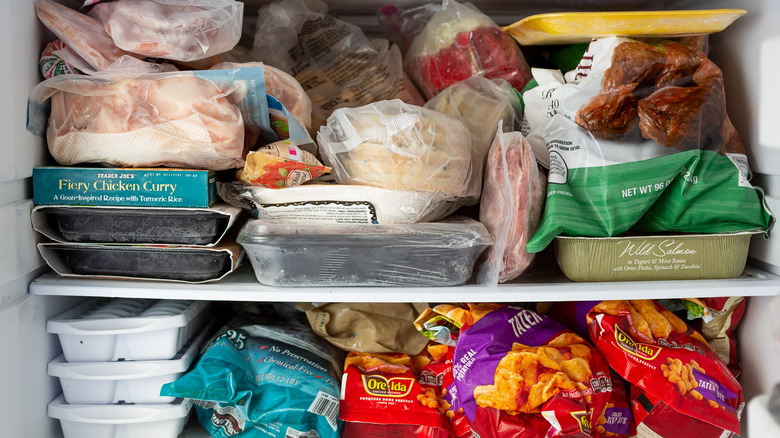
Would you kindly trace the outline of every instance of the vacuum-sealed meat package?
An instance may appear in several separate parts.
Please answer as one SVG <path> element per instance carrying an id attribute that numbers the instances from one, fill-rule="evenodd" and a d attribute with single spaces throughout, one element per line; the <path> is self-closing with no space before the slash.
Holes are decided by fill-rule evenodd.
<path id="1" fill-rule="evenodd" d="M 241 35 L 243 12 L 243 3 L 232 0 L 121 0 L 97 3 L 89 11 L 90 15 L 100 21 L 115 45 L 123 50 L 144 56 L 187 62 L 200 60 L 229 51 L 238 43 Z"/>
<path id="2" fill-rule="evenodd" d="M 313 125 L 314 129 L 323 124 L 336 108 L 361 106 L 372 102 L 397 98 L 409 103 L 421 105 L 425 102 L 403 72 L 401 54 L 398 47 L 383 39 L 369 39 L 360 28 L 328 14 L 328 6 L 319 0 L 281 0 L 265 6 L 258 11 L 257 29 L 251 54 L 251 58 L 274 66 L 289 73 L 299 81 L 314 104 Z"/>
<path id="3" fill-rule="evenodd" d="M 750 170 L 744 147 L 726 112 L 723 76 L 717 66 L 695 47 L 666 40 L 638 41 L 620 37 L 598 38 L 590 44 L 577 69 L 567 73 L 564 82 L 559 75 L 534 72 L 541 85 L 524 92 L 526 136 L 541 163 L 549 168 L 546 204 L 541 224 L 527 246 L 530 252 L 542 251 L 557 235 L 589 237 L 617 236 L 629 231 L 643 234 L 669 232 L 692 233 L 722 233 L 769 229 L 775 220 L 763 201 L 763 192 L 750 184 Z"/>
<path id="4" fill-rule="evenodd" d="M 503 78 L 518 90 L 522 90 L 531 77 L 530 69 L 521 51 L 513 39 L 502 31 L 491 19 L 471 5 L 462 5 L 452 0 L 444 0 L 441 9 L 430 19 L 424 30 L 415 37 L 404 58 L 404 69 L 428 100 L 448 86 L 473 76 L 484 76 L 488 78 Z"/>
<path id="5" fill-rule="evenodd" d="M 343 422 L 339 421 L 339 382 L 344 355 L 313 333 L 300 312 L 293 312 L 289 309 L 269 309 L 253 305 L 242 311 L 220 331 L 204 350 L 194 368 L 175 381 L 162 386 L 161 394 L 193 400 L 200 424 L 214 437 L 272 438 L 304 437 L 339 438 Z"/>
<path id="6" fill-rule="evenodd" d="M 533 262 L 534 254 L 527 251 L 527 242 L 536 230 L 541 218 L 546 184 L 529 144 L 520 132 L 504 132 L 500 127 L 489 152 L 480 207 L 480 220 L 486 227 L 493 237 L 496 243 L 485 252 L 487 256 L 479 271 L 478 278 L 481 284 L 492 285 L 512 280 L 522 273 Z"/>

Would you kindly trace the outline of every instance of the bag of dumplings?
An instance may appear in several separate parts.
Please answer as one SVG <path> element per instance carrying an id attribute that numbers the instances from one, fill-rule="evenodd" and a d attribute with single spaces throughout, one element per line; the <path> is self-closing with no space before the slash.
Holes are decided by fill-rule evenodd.
<path id="1" fill-rule="evenodd" d="M 763 201 L 763 192 L 750 184 L 750 170 L 744 147 L 726 112 L 723 76 L 719 68 L 699 49 L 676 42 L 660 40 L 647 43 L 620 37 L 610 37 L 593 40 L 576 69 L 563 76 L 540 71 L 533 72 L 539 86 L 524 92 L 526 136 L 540 162 L 549 168 L 546 204 L 541 224 L 528 245 L 529 252 L 540 252 L 558 235 L 589 237 L 615 236 L 630 231 L 640 233 L 680 232 L 685 233 L 721 233 L 754 230 L 768 231 L 774 219 Z"/>

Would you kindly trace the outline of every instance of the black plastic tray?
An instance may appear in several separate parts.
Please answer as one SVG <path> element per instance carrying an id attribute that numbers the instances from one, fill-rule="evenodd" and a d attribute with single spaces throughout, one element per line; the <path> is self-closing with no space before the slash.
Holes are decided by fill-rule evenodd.
<path id="1" fill-rule="evenodd" d="M 69 242 L 92 243 L 137 243 L 202 245 L 215 243 L 227 227 L 229 216 L 212 211 L 152 209 L 72 208 L 47 208 L 47 214 L 51 215 L 61 233 L 63 239 Z"/>
<path id="2" fill-rule="evenodd" d="M 195 282 L 217 279 L 226 274 L 232 268 L 229 252 L 203 249 L 176 249 L 133 247 L 93 247 L 73 245 L 62 245 L 55 249 L 61 253 L 66 264 L 73 274 L 115 276 L 176 280 Z"/>

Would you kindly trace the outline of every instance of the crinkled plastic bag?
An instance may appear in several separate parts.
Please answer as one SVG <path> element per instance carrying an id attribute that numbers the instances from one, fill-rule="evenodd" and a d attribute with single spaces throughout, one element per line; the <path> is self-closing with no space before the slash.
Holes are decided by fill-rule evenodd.
<path id="1" fill-rule="evenodd" d="M 49 150 L 54 158 L 63 165 L 86 163 L 105 163 L 119 167 L 146 167 L 163 166 L 223 170 L 244 166 L 246 132 L 255 136 L 266 134 L 272 142 L 278 139 L 271 125 L 269 108 L 275 99 L 266 95 L 264 75 L 261 66 L 232 69 L 168 73 L 116 79 L 111 76 L 60 76 L 44 81 L 33 89 L 28 106 L 28 131 L 41 135 L 46 132 Z M 297 131 L 311 143 L 306 131 L 299 126 Z"/>
<path id="2" fill-rule="evenodd" d="M 328 120 L 327 125 L 321 127 L 317 139 L 326 163 L 333 169 L 337 183 L 365 185 L 396 190 L 405 190 L 442 192 L 453 197 L 463 197 L 468 195 L 469 184 L 473 172 L 471 134 L 462 121 L 438 111 L 407 104 L 399 100 L 377 102 L 357 108 L 342 108 L 335 111 Z"/>
<path id="3" fill-rule="evenodd" d="M 237 44 L 241 36 L 243 13 L 243 3 L 232 0 L 120 0 L 109 2 L 100 2 L 90 9 L 89 14 L 100 21 L 116 46 L 128 52 L 144 56 L 187 62 L 200 60 L 229 51 Z"/>
<path id="4" fill-rule="evenodd" d="M 541 225 L 528 244 L 529 252 L 541 251 L 558 235 L 600 237 L 620 235 L 630 230 L 639 233 L 679 232 L 690 233 L 714 233 L 769 229 L 775 220 L 763 201 L 763 192 L 749 183 L 750 171 L 744 147 L 726 112 L 722 73 L 700 50 L 676 42 L 660 41 L 651 44 L 619 37 L 594 39 L 577 69 L 566 74 L 566 83 L 558 82 L 553 74 L 535 75 L 541 85 L 524 92 L 525 120 L 530 130 L 527 137 L 539 160 L 550 168 L 545 209 Z"/>
<path id="5" fill-rule="evenodd" d="M 452 0 L 444 0 L 441 8 L 428 23 L 423 31 L 415 37 L 404 59 L 404 69 L 421 91 L 424 97 L 430 99 L 443 89 L 453 84 L 473 76 L 484 76 L 488 78 L 503 78 L 520 91 L 531 78 L 530 69 L 521 51 L 513 39 L 502 31 L 491 19 L 471 5 L 462 5 Z"/>
<path id="6" fill-rule="evenodd" d="M 41 22 L 63 42 L 64 46 L 53 52 L 67 63 L 87 74 L 94 74 L 98 72 L 110 71 L 120 77 L 131 75 L 176 71 L 176 67 L 169 64 L 157 64 L 140 60 L 137 55 L 123 50 L 116 46 L 99 21 L 87 15 L 52 1 L 45 0 L 36 2 L 35 6 L 37 15 Z"/>
<path id="7" fill-rule="evenodd" d="M 415 36 L 422 32 L 428 22 L 441 7 L 441 5 L 433 3 L 429 3 L 409 8 L 404 8 L 393 4 L 381 6 L 377 11 L 377 17 L 384 36 L 392 42 L 398 45 L 403 55 L 405 55 Z"/>
<path id="8" fill-rule="evenodd" d="M 527 242 L 536 230 L 541 218 L 544 200 L 546 183 L 543 175 L 540 171 L 531 147 L 520 132 L 503 132 L 499 129 L 489 153 L 485 174 L 485 180 L 480 207 L 480 220 L 486 227 L 496 243 L 486 251 L 486 257 L 479 270 L 478 279 L 480 283 L 492 286 L 512 280 L 524 272 L 533 261 L 535 255 L 526 251 Z"/>
<path id="9" fill-rule="evenodd" d="M 399 98 L 408 103 L 420 105 L 424 103 L 418 92 L 404 74 L 400 52 L 397 47 L 382 39 L 369 40 L 360 28 L 327 14 L 328 6 L 319 0 L 282 0 L 263 7 L 258 12 L 257 28 L 251 58 L 279 68 L 293 75 L 301 84 L 311 99 L 314 106 L 313 125 L 315 129 L 324 123 L 335 108 L 361 106 L 375 101 Z"/>
<path id="10" fill-rule="evenodd" d="M 193 400 L 200 424 L 214 437 L 271 438 L 303 437 L 338 438 L 343 424 L 338 418 L 339 406 L 339 384 L 344 354 L 329 345 L 312 332 L 301 313 L 293 314 L 283 309 L 279 313 L 254 305 L 247 308 L 232 321 L 205 348 L 194 368 L 176 381 L 163 385 L 160 394 Z"/>
<path id="11" fill-rule="evenodd" d="M 514 131 L 520 129 L 521 106 L 519 97 L 511 85 L 503 79 L 488 79 L 476 76 L 454 84 L 444 90 L 426 103 L 425 108 L 433 109 L 460 119 L 472 133 L 472 172 L 467 191 L 468 199 L 465 204 L 476 204 L 480 195 L 486 158 L 498 128 L 502 123 L 503 131 Z"/>
<path id="12" fill-rule="evenodd" d="M 419 354 L 429 341 L 417 331 L 413 323 L 420 313 L 427 308 L 427 304 L 401 303 L 331 303 L 315 305 L 301 302 L 298 307 L 304 309 L 312 329 L 330 343 L 344 350 L 366 353 L 391 353 L 396 352 L 411 355 Z"/>

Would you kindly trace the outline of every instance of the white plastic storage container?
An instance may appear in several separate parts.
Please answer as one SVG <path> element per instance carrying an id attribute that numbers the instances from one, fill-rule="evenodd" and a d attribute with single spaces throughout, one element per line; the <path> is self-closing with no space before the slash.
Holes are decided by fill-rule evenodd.
<path id="1" fill-rule="evenodd" d="M 186 372 L 198 354 L 199 349 L 208 336 L 210 330 L 203 330 L 193 339 L 171 360 L 99 362 L 67 362 L 62 354 L 48 364 L 48 375 L 59 378 L 65 400 L 70 404 L 154 403 L 171 403 L 176 398 L 159 396 L 162 385 L 176 380 Z"/>
<path id="2" fill-rule="evenodd" d="M 476 259 L 493 241 L 484 225 L 471 219 L 460 217 L 437 222 L 402 225 L 361 225 L 340 224 L 318 225 L 293 225 L 271 224 L 258 220 L 250 221 L 242 229 L 236 241 L 245 248 L 260 284 L 276 286 L 448 286 L 464 284 L 470 278 Z"/>
<path id="3" fill-rule="evenodd" d="M 102 362 L 122 360 L 165 360 L 173 358 L 202 325 L 207 316 L 208 303 L 200 301 L 177 300 L 113 299 L 91 299 L 48 321 L 47 331 L 58 335 L 65 359 L 69 362 Z"/>
<path id="4" fill-rule="evenodd" d="M 48 407 L 48 416 L 60 420 L 61 427 L 65 438 L 177 438 L 183 429 L 192 406 L 190 402 L 178 398 L 176 403 L 168 404 L 128 405 L 70 405 L 65 402 L 64 397 L 60 396 L 50 403 Z"/>

